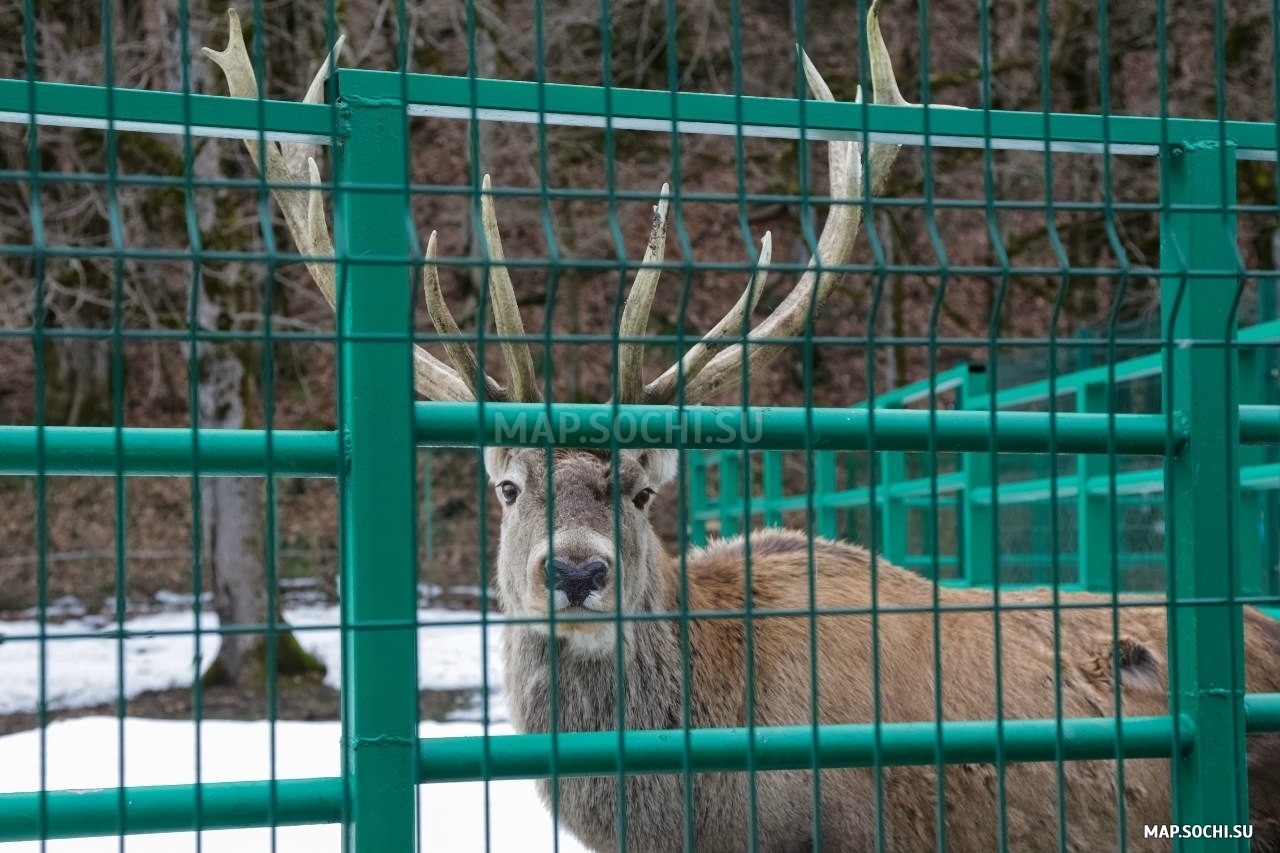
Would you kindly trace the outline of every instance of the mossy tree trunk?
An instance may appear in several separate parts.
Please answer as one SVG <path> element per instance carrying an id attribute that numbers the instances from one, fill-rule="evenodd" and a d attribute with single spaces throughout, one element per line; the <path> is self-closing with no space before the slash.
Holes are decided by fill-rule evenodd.
<path id="1" fill-rule="evenodd" d="M 200 569 L 212 585 L 215 610 L 224 629 L 218 656 L 204 677 L 205 684 L 229 684 L 256 690 L 263 688 L 272 669 L 279 675 L 324 674 L 325 666 L 301 648 L 287 629 L 274 633 L 275 667 L 268 666 L 269 632 L 238 629 L 284 623 L 279 605 L 270 607 L 268 564 L 273 537 L 269 538 L 261 478 L 203 478 L 199 485 L 201 504 Z M 243 429 L 261 425 L 254 413 L 263 409 L 259 378 L 264 364 L 260 333 L 263 311 L 262 291 L 272 283 L 249 264 L 189 266 L 188 299 L 193 301 L 198 330 L 239 333 L 243 339 L 195 342 L 200 428 Z M 193 92 L 209 93 L 214 90 L 212 71 L 198 48 L 211 37 L 211 29 L 220 20 L 203 0 L 188 0 L 189 32 L 182 33 L 178 16 L 166 13 L 162 4 L 153 4 L 140 20 L 148 38 L 164 46 L 160 56 L 180 57 L 179 40 L 186 37 L 190 63 L 188 82 Z M 242 221 L 245 198 L 229 192 L 199 193 L 190 201 L 195 208 L 202 246 L 206 249 L 243 249 L 242 229 L 227 224 Z M 229 157 L 240 149 L 236 143 L 211 140 L 196 143 L 188 167 L 197 180 L 214 180 L 231 174 Z M 166 89 L 180 91 L 183 85 L 177 62 L 169 62 L 159 72 Z M 173 137 L 174 156 L 183 158 L 183 140 Z"/>
<path id="2" fill-rule="evenodd" d="M 269 542 L 264 500 L 265 484 L 257 477 L 204 478 L 200 483 L 202 566 L 213 587 L 214 606 L 222 626 L 233 630 L 223 634 L 218 656 L 204 677 L 205 685 L 226 684 L 255 690 L 263 688 L 272 670 L 278 675 L 324 675 L 325 666 L 304 650 L 288 630 L 275 631 L 273 642 L 270 632 L 237 630 L 251 625 L 284 624 L 280 607 L 270 605 L 267 563 Z M 255 378 L 259 364 L 252 342 L 198 344 L 199 402 L 202 428 L 241 429 L 251 425 L 247 414 L 260 396 Z M 193 284 L 194 298 L 198 299 L 202 329 L 216 328 L 236 303 L 244 301 L 248 288 L 202 286 Z M 274 641 L 274 665 L 270 665 L 268 655 Z"/>
<path id="3" fill-rule="evenodd" d="M 45 338 L 43 352 L 45 372 L 45 400 L 44 421 L 49 424 L 73 426 L 103 426 L 112 424 L 111 346 L 107 341 L 78 336 L 63 339 Z M 68 322 L 50 324 L 64 328 L 76 328 L 71 323 L 85 320 L 84 312 L 77 312 L 77 316 Z M 105 288 L 93 293 L 100 298 L 110 298 L 110 290 Z M 106 318 L 103 327 L 110 321 Z"/>

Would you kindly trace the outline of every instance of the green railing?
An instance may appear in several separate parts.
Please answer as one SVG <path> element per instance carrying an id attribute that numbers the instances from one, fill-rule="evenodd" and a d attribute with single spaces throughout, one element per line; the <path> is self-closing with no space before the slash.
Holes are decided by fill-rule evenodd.
<path id="1" fill-rule="evenodd" d="M 1245 732 L 1280 731 L 1280 695 L 1245 695 L 1239 603 L 1252 599 L 1245 569 L 1240 484 L 1273 486 L 1275 468 L 1253 463 L 1251 447 L 1280 443 L 1280 407 L 1247 407 L 1236 355 L 1275 340 L 1235 334 L 1234 180 L 1237 159 L 1275 159 L 1276 126 L 1265 123 L 860 106 L 779 99 L 651 92 L 343 70 L 337 74 L 329 105 L 310 106 L 0 80 L 0 114 L 17 122 L 244 137 L 288 135 L 334 145 L 339 279 L 339 418 L 334 432 L 171 430 L 126 426 L 98 429 L 10 426 L 0 431 L 0 471 L 39 477 L 63 474 L 337 477 L 342 503 L 343 775 L 333 778 L 98 791 L 47 791 L 0 795 L 0 840 L 342 821 L 350 850 L 413 850 L 417 785 L 446 780 L 601 774 L 1170 756 L 1179 823 L 1244 823 Z M 958 368 L 858 409 L 651 408 L 637 412 L 660 426 L 625 442 L 583 425 L 618 417 L 608 405 L 415 404 L 412 396 L 410 315 L 406 289 L 383 284 L 410 277 L 408 117 L 494 119 L 688 133 L 896 139 L 915 145 L 1160 156 L 1163 342 L 1148 366 L 1162 371 L 1164 408 L 1144 415 L 1107 412 L 1083 373 L 1069 380 L 1083 390 L 1074 411 L 1057 407 L 1069 382 L 1050 378 L 1041 395 L 1049 411 L 1020 413 L 1007 393 L 987 394 L 976 371 Z M 1085 507 L 1084 587 L 1113 559 L 1096 556 L 1097 531 L 1113 526 L 1118 493 L 1152 484 L 1165 495 L 1172 679 L 1169 715 L 1151 718 L 876 724 L 797 729 L 631 732 L 418 740 L 416 698 L 414 448 L 530 443 L 696 447 L 739 446 L 718 460 L 721 482 L 740 482 L 744 433 L 763 451 L 764 499 L 744 513 L 738 496 L 725 488 L 714 515 L 727 535 L 758 511 L 771 524 L 787 509 L 813 510 L 817 534 L 839 535 L 842 508 L 879 505 L 881 521 L 861 536 L 893 558 L 913 563 L 900 519 L 919 500 L 961 502 L 963 580 L 974 585 L 994 581 L 1000 507 L 1026 489 L 1060 497 L 1073 486 Z M 877 452 L 878 483 L 840 492 L 834 456 L 818 455 L 814 493 L 799 504 L 782 497 L 783 450 Z M 1004 453 L 1074 454 L 1082 457 L 1074 477 L 1008 485 L 994 476 Z M 901 476 L 905 451 L 965 454 L 958 468 L 910 480 Z M 1116 471 L 1116 453 L 1145 456 L 1154 475 Z M 948 394 L 961 395 L 957 410 L 895 408 Z M 970 268 L 907 266 L 905 270 L 1007 276 L 999 266 Z M 547 419 L 547 432 L 507 429 L 519 417 Z M 5 246 L 0 252 L 76 253 L 75 248 Z M 1092 374 L 1115 382 L 1133 364 Z M 699 496 L 706 465 L 689 466 Z M 935 550 L 926 558 L 937 574 L 947 556 Z M 1185 849 L 1215 849 L 1210 841 L 1191 841 Z"/>

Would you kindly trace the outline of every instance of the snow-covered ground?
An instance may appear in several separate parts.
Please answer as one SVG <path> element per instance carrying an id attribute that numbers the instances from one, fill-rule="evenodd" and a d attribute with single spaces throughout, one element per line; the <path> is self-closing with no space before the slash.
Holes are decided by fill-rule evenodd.
<path id="1" fill-rule="evenodd" d="M 0 793 L 40 790 L 42 773 L 48 790 L 116 787 L 123 767 L 125 785 L 181 784 L 196 779 L 197 729 L 191 722 L 91 717 L 53 723 L 44 734 L 34 730 L 0 738 Z M 44 666 L 45 695 L 51 707 L 68 708 L 113 701 L 122 688 L 127 697 L 148 690 L 189 685 L 196 673 L 195 618 L 189 609 L 141 615 L 124 623 L 131 636 L 123 644 L 102 634 L 116 627 L 99 619 L 79 618 L 46 627 Z M 420 832 L 423 851 L 580 851 L 584 848 L 562 832 L 557 843 L 550 817 L 537 798 L 532 781 L 420 785 Z M 199 777 L 207 782 L 268 779 L 273 769 L 279 779 L 338 775 L 340 764 L 338 723 L 204 721 L 199 728 Z M 338 826 L 206 831 L 197 839 L 193 833 L 161 834 L 111 838 L 0 844 L 0 853 L 71 853 L 163 851 L 317 853 L 341 849 Z M 452 623 L 478 621 L 477 613 L 424 608 L 419 621 L 441 623 L 419 629 L 420 683 L 423 688 L 464 689 L 482 687 L 481 626 Z M 26 639 L 39 633 L 35 621 L 0 621 L 0 714 L 34 710 L 40 694 L 40 644 Z M 295 636 L 329 666 L 328 682 L 336 686 L 340 677 L 338 614 L 335 607 L 309 606 L 285 610 L 286 620 L 300 629 Z M 504 719 L 496 645 L 500 628 L 497 623 L 487 626 L 492 718 Z M 422 722 L 420 737 L 444 737 L 482 734 L 482 727 L 473 721 Z M 199 638 L 202 666 L 208 666 L 217 654 L 218 635 L 206 633 Z M 489 734 L 511 734 L 506 722 L 490 725 Z M 204 614 L 201 630 L 216 628 L 216 616 Z"/>
<path id="2" fill-rule="evenodd" d="M 109 636 L 116 624 L 96 617 L 84 617 L 46 626 L 45 693 L 49 708 L 74 708 L 114 701 L 121 690 L 127 699 L 146 691 L 191 685 L 196 669 L 195 617 L 191 610 L 172 610 L 138 616 L 124 623 L 131 636 L 122 643 Z M 419 610 L 419 679 L 422 689 L 478 689 L 483 686 L 479 613 L 434 608 Z M 0 622 L 0 714 L 36 710 L 40 687 L 39 624 L 33 620 Z M 338 607 L 334 606 L 306 606 L 286 609 L 284 615 L 301 644 L 319 657 L 327 666 L 326 682 L 337 689 L 341 681 L 341 660 Z M 496 651 L 501 617 L 491 615 L 488 629 L 490 690 L 500 690 L 501 670 Z M 207 668 L 216 656 L 220 641 L 216 633 L 201 633 L 199 640 L 201 668 Z M 200 621 L 201 632 L 210 632 L 218 626 L 216 614 L 203 612 Z"/>

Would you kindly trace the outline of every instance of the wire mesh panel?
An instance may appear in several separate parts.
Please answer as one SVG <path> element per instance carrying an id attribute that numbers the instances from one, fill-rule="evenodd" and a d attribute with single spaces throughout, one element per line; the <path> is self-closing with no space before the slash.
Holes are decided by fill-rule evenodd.
<path id="1" fill-rule="evenodd" d="M 0 1 L 0 182 L 0 469 L 6 532 L 0 565 L 0 849 L 239 850 L 1280 850 L 1280 629 L 1274 621 L 1280 553 L 1280 316 L 1277 312 L 1275 4 L 1098 6 L 1090 3 L 684 3 L 623 0 L 288 4 L 89 4 Z"/>

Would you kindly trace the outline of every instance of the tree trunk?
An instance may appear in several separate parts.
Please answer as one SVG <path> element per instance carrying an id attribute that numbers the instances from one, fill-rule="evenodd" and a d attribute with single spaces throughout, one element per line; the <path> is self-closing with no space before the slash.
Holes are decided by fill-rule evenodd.
<path id="1" fill-rule="evenodd" d="M 44 342 L 45 390 L 45 423 L 72 426 L 106 426 L 112 423 L 111 349 L 107 342 L 90 338 L 71 337 L 67 339 L 47 338 Z M 67 323 L 62 328 L 73 328 Z"/>
<path id="2" fill-rule="evenodd" d="M 203 478 L 200 484 L 202 508 L 202 566 L 212 582 L 215 609 L 224 628 L 284 621 L 278 605 L 272 613 L 268 605 L 267 538 L 263 483 L 256 477 Z M 243 429 L 251 425 L 248 415 L 259 401 L 258 375 L 261 360 L 253 342 L 197 343 L 200 424 L 202 428 Z M 205 676 L 205 684 L 229 684 L 252 688 L 263 687 L 269 670 L 267 665 L 268 635 L 264 633 L 234 633 L 224 633 L 217 659 Z M 201 330 L 227 329 L 229 313 L 250 314 L 253 288 L 237 283 L 210 285 L 206 276 L 193 277 L 190 298 L 196 300 Z M 277 632 L 275 672 L 279 675 L 323 674 L 326 667 L 300 647 L 290 632 Z"/>
<path id="3" fill-rule="evenodd" d="M 261 622 L 268 612 L 263 554 L 261 485 L 252 478 L 209 478 L 201 482 L 203 557 L 212 574 L 215 606 L 223 626 Z M 231 633 L 223 635 L 218 655 L 205 681 L 244 684 L 262 681 L 264 656 L 262 652 L 263 637 L 259 634 Z"/>
<path id="4" fill-rule="evenodd" d="M 250 413 L 259 408 L 261 356 L 256 338 L 257 323 L 235 319 L 262 313 L 262 303 L 257 294 L 265 284 L 249 279 L 250 267 L 232 264 L 217 269 L 190 267 L 188 298 L 195 301 L 197 322 L 202 331 L 241 331 L 248 339 L 222 343 L 196 342 L 200 428 L 243 429 L 253 425 Z M 278 605 L 272 613 L 268 605 L 267 535 L 263 485 L 259 478 L 203 478 L 199 484 L 201 499 L 201 567 L 213 588 L 214 606 L 223 629 L 284 622 Z M 203 0 L 189 0 L 190 33 L 180 32 L 178 15 L 167 13 L 164 4 L 152 4 L 141 18 L 149 39 L 166 46 L 161 56 L 179 56 L 178 39 L 188 38 L 189 82 L 192 92 L 207 93 L 212 90 L 212 74 L 199 49 L 217 20 Z M 205 684 L 226 684 L 261 690 L 269 673 L 267 632 L 242 633 L 234 631 L 223 634 L 217 658 L 204 677 Z M 233 194 L 199 193 L 194 199 L 201 239 L 206 248 L 218 246 L 219 234 L 234 233 L 225 222 L 240 219 L 239 202 Z M 276 675 L 323 674 L 326 667 L 301 648 L 289 631 L 276 633 Z M 196 180 L 212 180 L 227 174 L 223 159 L 236 149 L 219 141 L 200 141 L 188 166 Z M 176 61 L 157 69 L 166 89 L 179 92 L 183 84 Z M 176 156 L 182 157 L 182 139 L 172 138 Z"/>

